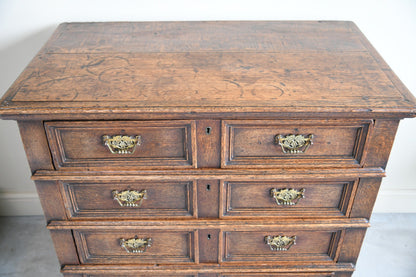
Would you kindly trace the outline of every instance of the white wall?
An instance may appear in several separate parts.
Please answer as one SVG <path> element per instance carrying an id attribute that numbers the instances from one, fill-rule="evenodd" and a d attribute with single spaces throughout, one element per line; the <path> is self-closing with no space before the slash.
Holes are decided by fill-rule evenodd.
<path id="1" fill-rule="evenodd" d="M 142 1 L 110 0 L 36 0 L 0 0 L 0 93 L 4 93 L 45 42 L 59 23 L 75 21 L 113 21 L 186 20 L 351 20 L 356 23 L 408 88 L 416 95 L 416 1 L 409 0 L 373 1 L 320 1 L 212 0 L 208 1 L 190 0 L 165 1 L 161 0 Z M 42 214 L 33 183 L 29 180 L 30 174 L 15 122 L 9 121 L 0 121 L 0 215 L 17 215 Z M 416 212 L 416 135 L 416 119 L 403 121 L 399 129 L 389 164 L 387 168 L 388 177 L 384 179 L 379 197 L 376 203 L 375 212 Z"/>

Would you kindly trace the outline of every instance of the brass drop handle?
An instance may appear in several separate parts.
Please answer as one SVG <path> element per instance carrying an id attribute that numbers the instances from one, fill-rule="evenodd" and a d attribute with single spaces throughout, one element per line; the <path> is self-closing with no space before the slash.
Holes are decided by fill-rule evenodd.
<path id="1" fill-rule="evenodd" d="M 286 236 L 282 236 L 278 235 L 280 236 L 266 236 L 264 239 L 266 244 L 269 245 L 271 250 L 274 251 L 285 251 L 289 250 L 292 246 L 296 244 L 296 236 L 290 236 L 292 237 Z"/>
<path id="2" fill-rule="evenodd" d="M 275 144 L 279 144 L 281 146 L 283 153 L 288 154 L 300 154 L 305 152 L 313 143 L 313 137 L 315 137 L 311 134 L 307 136 L 296 134 L 298 135 L 291 134 L 284 136 L 283 136 L 279 134 L 275 136 Z"/>
<path id="3" fill-rule="evenodd" d="M 278 206 L 279 205 L 290 205 L 288 206 L 296 205 L 300 199 L 305 198 L 305 189 L 303 188 L 299 190 L 294 189 L 290 188 L 290 189 L 285 188 L 281 189 L 274 188 L 270 190 L 270 194 L 275 200 Z"/>
<path id="4" fill-rule="evenodd" d="M 143 189 L 145 190 L 138 191 L 132 190 L 125 190 L 120 192 L 116 190 L 112 191 L 113 199 L 117 201 L 121 207 L 140 207 L 142 203 L 143 199 L 147 199 L 147 190 Z"/>
<path id="5" fill-rule="evenodd" d="M 144 253 L 147 249 L 151 247 L 152 243 L 152 239 L 150 238 L 138 238 L 136 235 L 134 238 L 128 239 L 121 238 L 120 241 L 120 246 L 125 249 L 128 253 Z"/>
<path id="6" fill-rule="evenodd" d="M 102 137 L 104 145 L 108 147 L 108 148 L 112 154 L 133 154 L 137 146 L 141 145 L 141 136 L 137 136 L 117 135 L 112 136 L 108 135 L 101 136 Z"/>

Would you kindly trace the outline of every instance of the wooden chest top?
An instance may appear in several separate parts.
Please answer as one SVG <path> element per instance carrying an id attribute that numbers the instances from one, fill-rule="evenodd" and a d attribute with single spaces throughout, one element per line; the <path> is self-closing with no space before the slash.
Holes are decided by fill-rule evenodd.
<path id="1" fill-rule="evenodd" d="M 2 117 L 15 119 L 52 117 L 56 119 L 77 118 L 123 118 L 127 115 L 172 118 L 194 117 L 203 114 L 212 118 L 262 113 L 267 113 L 272 117 L 305 115 L 313 112 L 315 116 L 336 117 L 408 117 L 416 115 L 416 101 L 352 22 L 265 22 L 211 22 L 69 23 L 61 24 L 52 37 L 31 62 L 2 99 L 0 113 Z"/>

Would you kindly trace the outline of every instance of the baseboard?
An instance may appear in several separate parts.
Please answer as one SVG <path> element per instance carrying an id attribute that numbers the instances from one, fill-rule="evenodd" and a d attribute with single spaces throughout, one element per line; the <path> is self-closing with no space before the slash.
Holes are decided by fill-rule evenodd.
<path id="1" fill-rule="evenodd" d="M 386 189 L 380 191 L 377 198 L 374 208 L 373 212 L 376 213 L 416 213 L 416 189 L 402 189 L 396 190 Z"/>
<path id="2" fill-rule="evenodd" d="M 377 198 L 373 212 L 376 213 L 416 213 L 416 189 L 408 189 L 406 190 L 402 189 L 400 190 L 381 190 Z M 36 193 L 0 193 L 0 216 L 20 216 L 39 215 L 43 215 L 43 213 L 39 199 Z"/>
<path id="3" fill-rule="evenodd" d="M 0 193 L 0 216 L 18 216 L 39 215 L 43 215 L 43 213 L 39 199 L 37 193 Z"/>

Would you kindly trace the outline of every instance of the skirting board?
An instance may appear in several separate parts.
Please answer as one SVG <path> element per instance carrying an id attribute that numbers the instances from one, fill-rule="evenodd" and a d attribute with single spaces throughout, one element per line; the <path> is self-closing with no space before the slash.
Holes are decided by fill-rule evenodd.
<path id="1" fill-rule="evenodd" d="M 397 189 L 399 190 L 382 189 L 379 193 L 375 204 L 373 212 L 376 213 L 416 213 L 416 189 Z"/>
<path id="2" fill-rule="evenodd" d="M 36 193 L 0 193 L 0 216 L 20 216 L 39 215 L 43 215 L 43 213 L 39 199 Z M 381 190 L 376 201 L 373 213 L 416 213 L 416 190 L 405 190 Z"/>
<path id="3" fill-rule="evenodd" d="M 0 216 L 18 216 L 39 215 L 43 215 L 43 213 L 39 199 L 37 193 L 0 193 Z"/>

